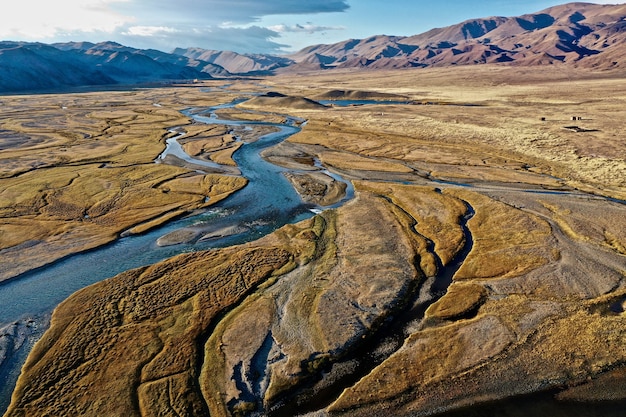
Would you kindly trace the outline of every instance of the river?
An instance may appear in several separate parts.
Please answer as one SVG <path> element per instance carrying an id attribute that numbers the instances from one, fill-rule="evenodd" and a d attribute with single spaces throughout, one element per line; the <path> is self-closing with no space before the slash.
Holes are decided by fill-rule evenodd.
<path id="1" fill-rule="evenodd" d="M 288 223 L 294 223 L 312 216 L 320 207 L 303 202 L 283 174 L 288 170 L 269 163 L 259 155 L 262 150 L 281 142 L 299 131 L 298 120 L 289 117 L 284 124 L 259 122 L 220 120 L 215 113 L 216 109 L 235 106 L 243 100 L 237 100 L 221 106 L 189 109 L 183 113 L 202 123 L 247 126 L 261 125 L 275 127 L 278 131 L 262 136 L 257 140 L 243 145 L 233 156 L 243 176 L 250 181 L 246 187 L 200 214 L 178 220 L 142 235 L 125 237 L 103 247 L 69 257 L 54 264 L 23 275 L 17 279 L 0 284 L 0 415 L 5 411 L 20 370 L 32 346 L 47 328 L 49 317 L 54 307 L 77 290 L 132 268 L 155 263 L 180 253 L 228 246 L 257 239 Z M 403 321 L 390 326 L 387 333 L 364 347 L 371 352 L 376 350 L 377 344 L 394 337 L 398 348 L 404 339 L 407 325 L 422 318 L 425 308 L 444 294 L 454 273 L 471 248 L 472 239 L 466 224 L 474 212 L 470 205 L 462 225 L 466 234 L 466 246 L 451 265 L 441 269 L 444 273 L 435 281 L 427 283 L 422 292 L 416 287 L 415 298 L 407 307 Z M 495 409 L 504 410 L 512 415 L 526 410 L 533 415 L 543 408 L 551 410 L 551 415 L 568 415 L 569 405 L 556 403 L 549 393 L 539 393 L 448 413 L 449 417 L 467 415 L 496 415 Z M 206 231 L 237 228 L 238 233 L 220 238 L 162 247 L 156 243 L 159 238 L 182 227 Z M 545 190 L 524 187 L 514 190 L 523 193 L 547 193 L 566 196 L 590 198 L 624 204 L 622 200 L 608 199 L 571 190 Z M 160 162 L 167 155 L 173 155 L 188 162 L 214 168 L 214 163 L 192 158 L 184 154 L 176 141 L 178 137 L 169 139 L 166 151 L 156 162 Z M 585 416 L 620 416 L 623 404 L 611 404 L 581 412 Z M 447 185 L 473 188 L 478 184 L 463 184 L 427 177 L 424 181 L 431 185 Z M 481 184 L 480 188 L 494 193 L 514 189 L 511 184 Z M 342 383 L 349 385 L 368 372 L 378 359 L 374 360 Z M 349 181 L 346 196 L 338 205 L 353 197 L 353 190 Z M 318 404 L 330 402 L 323 391 L 318 399 Z M 369 102 L 342 102 L 335 105 L 373 104 Z M 7 358 L 2 357 L 3 350 L 9 353 Z M 341 178 L 326 171 L 336 179 Z M 286 404 L 285 410 L 290 410 L 290 405 Z"/>
<path id="2" fill-rule="evenodd" d="M 288 170 L 265 161 L 260 155 L 261 150 L 277 144 L 300 131 L 296 119 L 287 117 L 285 124 L 258 122 L 220 120 L 215 114 L 215 110 L 233 106 L 243 101 L 239 99 L 221 106 L 189 109 L 183 113 L 202 123 L 238 126 L 251 126 L 258 125 L 275 127 L 279 131 L 261 136 L 258 140 L 243 145 L 233 156 L 242 174 L 249 182 L 246 187 L 200 214 L 175 221 L 142 235 L 124 237 L 111 244 L 86 252 L 74 255 L 53 264 L 22 275 L 16 279 L 0 284 L 0 392 L 0 414 L 4 413 L 10 401 L 10 397 L 21 368 L 31 347 L 47 328 L 50 314 L 55 307 L 75 291 L 130 269 L 155 263 L 180 253 L 228 246 L 257 239 L 288 223 L 294 223 L 310 217 L 322 208 L 303 201 L 283 174 Z M 170 232 L 183 228 L 196 228 L 204 230 L 221 230 L 237 227 L 241 232 L 220 238 L 162 247 L 156 244 L 158 238 Z M 180 154 L 180 146 L 170 141 L 169 152 L 197 165 L 215 166 L 215 164 Z M 352 197 L 352 189 L 350 183 L 344 201 Z M 4 350 L 6 358 L 1 356 Z"/>

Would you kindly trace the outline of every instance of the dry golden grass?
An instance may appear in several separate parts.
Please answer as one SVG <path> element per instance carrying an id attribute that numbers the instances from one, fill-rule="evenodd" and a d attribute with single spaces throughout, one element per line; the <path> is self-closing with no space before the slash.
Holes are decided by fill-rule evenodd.
<path id="1" fill-rule="evenodd" d="M 196 103 L 199 97 L 204 97 L 205 104 L 216 103 L 195 89 L 173 89 L 127 92 L 5 97 L 3 107 L 6 114 L 0 123 L 2 143 L 8 143 L 0 151 L 0 281 L 75 252 L 96 247 L 113 240 L 124 231 L 142 232 L 183 213 L 205 206 L 205 198 L 210 196 L 212 204 L 245 185 L 245 180 L 216 175 L 188 177 L 192 170 L 152 163 L 162 150 L 170 127 L 189 125 L 189 120 L 179 112 L 184 108 L 183 102 Z M 236 146 L 221 143 L 215 156 L 217 161 L 233 164 L 230 157 Z M 190 125 L 190 135 L 199 136 L 213 130 Z M 216 96 L 212 100 L 227 100 L 226 96 Z M 228 139 L 225 131 L 216 134 Z"/>
<path id="2" fill-rule="evenodd" d="M 587 242 L 601 246 L 605 246 L 622 254 L 626 255 L 626 219 L 624 219 L 621 206 L 612 202 L 602 202 L 602 216 L 597 215 L 598 200 L 582 200 L 576 201 L 545 201 L 541 204 L 551 213 L 551 217 L 568 236 L 577 241 Z"/>
<path id="3" fill-rule="evenodd" d="M 188 133 L 185 138 L 180 140 L 183 148 L 188 155 L 195 157 L 203 158 L 207 157 L 214 162 L 224 165 L 237 166 L 232 159 L 232 155 L 241 145 L 232 134 L 227 126 L 222 126 L 218 125 L 199 130 L 192 135 Z"/>
<path id="4" fill-rule="evenodd" d="M 181 256 L 144 269 L 129 272 L 79 292 L 55 311 L 52 328 L 35 348 L 23 372 L 8 416 L 26 412 L 57 413 L 63 406 L 77 413 L 140 415 L 178 414 L 244 415 L 300 401 L 322 413 L 353 416 L 425 415 L 478 402 L 568 386 L 581 386 L 561 394 L 564 398 L 599 399 L 620 396 L 626 359 L 624 322 L 626 211 L 622 203 L 595 196 L 626 197 L 623 124 L 626 81 L 586 72 L 488 66 L 452 69 L 352 73 L 328 72 L 299 77 L 279 76 L 262 82 L 289 96 L 313 97 L 335 89 L 402 94 L 422 104 L 313 109 L 297 100 L 282 100 L 280 110 L 309 120 L 300 133 L 264 155 L 281 165 L 304 170 L 297 188 L 304 195 L 323 194 L 316 161 L 354 181 L 355 201 L 241 247 Z M 14 243 L 20 226 L 31 240 L 86 210 L 115 223 L 135 224 L 142 212 L 155 222 L 194 204 L 194 189 L 217 199 L 243 184 L 217 176 L 190 176 L 181 168 L 111 162 L 95 172 L 117 169 L 145 192 L 135 212 L 101 209 L 100 196 L 114 208 L 117 194 L 106 192 L 64 166 L 46 181 L 32 172 L 6 179 L 21 179 L 0 194 L 4 213 L 21 213 L 0 238 Z M 119 136 L 144 119 L 123 108 L 98 112 L 85 127 L 96 131 L 108 125 Z M 229 150 L 228 132 L 191 127 L 189 148 L 207 154 Z M 426 286 L 461 253 L 464 257 L 445 295 L 437 300 Z M 398 345 L 383 343 L 363 357 L 349 357 L 359 348 L 391 336 L 386 330 L 399 328 Z M 200 105 L 201 96 L 181 92 L 172 102 Z M 41 230 L 27 229 L 31 216 L 51 218 Z M 180 204 L 160 213 L 149 201 L 165 204 L 171 194 Z M 424 318 L 411 311 L 416 301 L 431 300 Z M 352 383 L 339 382 L 360 364 L 366 368 Z M 37 145 L 63 143 L 62 136 L 44 135 Z M 96 177 L 106 190 L 122 186 L 106 176 Z M 9 170 L 30 169 L 31 160 L 18 158 Z M 232 117 L 264 118 L 239 109 L 227 112 Z M 564 130 L 574 115 L 583 131 Z M 238 92 L 260 87 L 244 82 L 232 85 Z M 328 406 L 316 402 L 320 392 L 331 392 Z M 381 358 L 376 367 L 367 368 L 370 355 Z M 214 100 L 230 101 L 222 92 Z"/>
<path id="5" fill-rule="evenodd" d="M 430 318 L 447 320 L 462 317 L 480 306 L 486 298 L 487 292 L 483 286 L 471 283 L 456 283 L 450 286 L 445 296 L 428 308 L 425 315 Z"/>
<path id="6" fill-rule="evenodd" d="M 346 184 L 337 180 L 323 173 L 317 172 L 313 173 L 285 173 L 286 176 L 298 193 L 302 196 L 303 200 L 312 203 L 323 206 L 330 206 L 337 203 L 345 196 Z"/>
<path id="7" fill-rule="evenodd" d="M 311 229 L 302 231 L 316 242 L 314 252 L 303 253 L 298 267 L 249 299 L 225 318 L 210 337 L 205 350 L 206 359 L 202 375 L 204 396 L 208 399 L 211 415 L 225 415 L 236 414 L 235 410 L 246 407 L 258 408 L 259 404 L 249 403 L 248 394 L 242 391 L 242 386 L 263 385 L 262 402 L 271 403 L 299 384 L 322 371 L 325 365 L 348 351 L 377 327 L 379 322 L 404 301 L 412 280 L 417 278 L 418 272 L 413 269 L 414 245 L 410 236 L 392 211 L 388 210 L 386 200 L 365 191 L 360 193 L 358 199 L 336 212 L 327 212 L 313 220 Z M 281 353 L 275 353 L 279 358 L 268 363 L 258 363 L 254 357 L 271 345 Z M 388 233 L 373 236 L 369 235 L 370 228 L 383 229 Z M 255 370 L 243 375 L 236 372 L 238 366 Z M 254 379 L 264 374 L 266 379 L 260 382 Z"/>
<path id="8" fill-rule="evenodd" d="M 342 152 L 330 151 L 326 151 L 319 154 L 319 158 L 325 166 L 341 170 L 352 170 L 375 171 L 398 173 L 410 173 L 412 170 L 399 163 L 378 160 L 357 155 L 358 154 L 349 154 Z"/>
<path id="9" fill-rule="evenodd" d="M 49 330 L 33 351 L 24 369 L 25 382 L 34 377 L 38 382 L 36 386 L 18 383 L 15 398 L 22 398 L 24 402 L 16 405 L 13 412 L 31 414 L 129 415 L 140 413 L 138 407 L 151 415 L 173 412 L 184 395 L 185 408 L 197 416 L 205 409 L 194 382 L 197 377 L 198 339 L 222 311 L 240 300 L 254 287 L 290 262 L 291 254 L 283 248 L 269 246 L 265 248 L 241 249 L 209 253 L 203 256 L 183 255 L 158 266 L 130 271 L 77 294 L 58 308 Z M 64 405 L 62 398 L 73 398 L 81 391 L 92 393 Z M 115 401 L 103 400 L 102 393 L 115 396 Z M 168 394 L 167 386 L 175 388 Z M 51 364 L 47 358 L 56 358 Z M 52 385 L 60 389 L 49 390 Z"/>
<path id="10" fill-rule="evenodd" d="M 624 199 L 626 164 L 623 150 L 626 146 L 622 122 L 626 116 L 626 84 L 623 79 L 572 69 L 556 72 L 541 68 L 518 69 L 493 66 L 473 66 L 468 68 L 410 71 L 364 72 L 355 77 L 340 73 L 310 75 L 306 77 L 278 77 L 268 81 L 277 84 L 284 82 L 293 93 L 303 95 L 336 89 L 372 90 L 406 95 L 415 100 L 435 103 L 431 105 L 337 108 L 323 114 L 311 113 L 311 117 L 326 125 L 327 133 L 318 141 L 331 144 L 334 149 L 344 149 L 370 156 L 376 155 L 411 160 L 413 154 L 420 163 L 444 163 L 500 168 L 503 164 L 511 167 L 556 176 L 574 186 L 602 194 Z M 344 141 L 345 132 L 351 130 L 361 132 L 352 140 Z M 587 131 L 576 133 L 562 127 L 576 124 Z M 572 116 L 581 117 L 580 121 L 572 122 Z"/>
<path id="11" fill-rule="evenodd" d="M 313 100 L 303 97 L 291 96 L 279 97 L 257 96 L 243 103 L 240 107 L 254 109 L 259 109 L 263 111 L 267 111 L 267 109 L 274 109 L 291 110 L 295 109 L 304 110 L 321 110 L 325 109 L 325 106 Z"/>
<path id="12" fill-rule="evenodd" d="M 233 108 L 220 109 L 215 112 L 221 119 L 228 120 L 238 120 L 257 121 L 273 123 L 285 123 L 285 115 L 275 113 L 273 108 L 255 109 L 256 111 L 247 110 L 245 106 L 241 104 Z M 259 128 L 258 126 L 254 128 Z"/>
<path id="13" fill-rule="evenodd" d="M 411 216 L 415 224 L 410 227 L 434 244 L 434 251 L 440 259 L 443 265 L 447 265 L 461 248 L 465 242 L 464 234 L 459 224 L 460 220 L 467 212 L 467 208 L 462 200 L 441 193 L 430 187 L 418 187 L 406 185 L 378 183 L 357 183 L 359 189 L 365 189 L 371 192 L 380 194 L 388 198 Z"/>
<path id="14" fill-rule="evenodd" d="M 466 192 L 462 190 L 450 190 L 449 193 L 470 203 L 475 208 L 476 213 L 468 223 L 468 227 L 473 235 L 474 243 L 472 250 L 455 276 L 457 280 L 480 278 L 507 278 L 522 275 L 554 260 L 556 256 L 555 252 L 556 246 L 550 225 L 545 221 L 538 217 L 476 193 Z M 505 229 L 501 226 L 506 223 Z"/>

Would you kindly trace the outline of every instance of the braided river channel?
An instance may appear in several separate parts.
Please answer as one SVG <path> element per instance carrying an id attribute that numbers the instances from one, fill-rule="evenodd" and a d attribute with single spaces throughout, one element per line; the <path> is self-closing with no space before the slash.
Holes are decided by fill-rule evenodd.
<path id="1" fill-rule="evenodd" d="M 75 291 L 130 269 L 155 263 L 180 253 L 234 245 L 257 239 L 289 223 L 294 223 L 313 216 L 320 207 L 304 202 L 283 174 L 288 170 L 265 161 L 259 154 L 262 150 L 280 143 L 299 131 L 298 120 L 287 117 L 284 124 L 260 122 L 221 120 L 214 114 L 215 110 L 234 106 L 243 100 L 239 99 L 224 105 L 208 108 L 187 109 L 184 113 L 200 123 L 245 126 L 261 125 L 276 128 L 276 132 L 263 135 L 257 140 L 243 145 L 233 156 L 241 173 L 249 182 L 247 186 L 202 213 L 175 221 L 144 234 L 124 237 L 111 244 L 86 252 L 74 255 L 52 264 L 24 274 L 0 285 L 0 415 L 6 410 L 21 368 L 31 348 L 47 328 L 51 312 L 61 302 Z M 159 238 L 181 228 L 196 228 L 200 230 L 236 230 L 221 237 L 161 247 L 156 243 Z M 180 154 L 180 148 L 174 138 L 168 140 L 168 147 L 157 163 L 169 153 L 181 159 L 211 168 L 217 164 Z M 351 198 L 354 192 L 348 182 L 346 196 L 338 205 Z M 338 180 L 339 176 L 326 172 Z"/>
<path id="2" fill-rule="evenodd" d="M 259 155 L 263 150 L 280 143 L 299 131 L 303 120 L 285 116 L 285 123 L 222 120 L 214 113 L 219 109 L 233 107 L 246 99 L 239 99 L 220 106 L 187 109 L 184 113 L 198 123 L 217 124 L 247 129 L 257 126 L 274 130 L 242 145 L 232 156 L 239 170 L 248 181 L 248 185 L 202 212 L 179 219 L 143 234 L 123 237 L 108 245 L 68 257 L 0 284 L 0 416 L 6 411 L 21 368 L 34 344 L 47 329 L 52 311 L 59 303 L 78 290 L 127 270 L 156 263 L 181 253 L 229 246 L 255 240 L 285 225 L 309 218 L 322 209 L 340 206 L 355 196 L 351 183 L 328 171 L 318 163 L 317 168 L 333 178 L 346 184 L 345 197 L 332 207 L 322 207 L 304 202 L 284 175 L 289 170 L 268 162 Z M 445 417 L 545 415 L 563 417 L 572 415 L 613 417 L 624 416 L 623 403 L 589 404 L 556 404 L 551 392 L 544 392 L 485 404 L 447 413 Z M 440 268 L 441 273 L 416 291 L 403 320 L 391 325 L 375 338 L 381 341 L 390 340 L 399 346 L 404 339 L 404 326 L 422 317 L 426 308 L 446 292 L 454 274 L 471 249 L 473 241 L 467 222 L 475 212 L 467 201 L 467 213 L 461 224 L 465 234 L 465 246 L 451 264 Z M 556 191 L 497 183 L 481 187 L 497 194 L 501 192 L 554 194 L 569 197 L 593 198 L 605 203 L 624 205 L 625 201 L 593 196 L 574 190 Z M 173 127 L 172 132 L 179 134 L 167 140 L 167 148 L 155 162 L 164 164 L 168 156 L 190 163 L 202 170 L 202 166 L 212 173 L 217 164 L 186 155 L 177 140 L 185 135 L 183 128 Z M 296 402 L 282 404 L 284 411 L 274 414 L 280 417 L 304 411 L 315 411 L 319 405 L 328 404 L 336 393 L 323 392 L 303 411 Z M 161 246 L 157 243 L 161 237 L 182 229 L 198 235 L 184 243 Z M 341 383 L 349 385 L 373 368 L 382 358 L 370 357 L 355 373 Z M 424 175 L 423 183 L 435 186 L 475 187 L 471 184 L 460 184 Z M 368 105 L 382 102 L 346 101 L 334 105 Z M 363 348 L 375 353 L 376 346 L 367 345 Z M 367 352 L 355 352 L 354 356 L 367 357 Z M 212 236 L 206 240 L 200 236 Z"/>

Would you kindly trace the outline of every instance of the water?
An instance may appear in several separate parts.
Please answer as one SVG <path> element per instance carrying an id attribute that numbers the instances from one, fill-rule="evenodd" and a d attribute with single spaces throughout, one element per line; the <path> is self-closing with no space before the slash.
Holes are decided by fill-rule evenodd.
<path id="1" fill-rule="evenodd" d="M 258 155 L 260 151 L 281 142 L 300 129 L 294 125 L 282 125 L 260 122 L 223 121 L 217 118 L 215 110 L 235 105 L 244 99 L 239 99 L 234 102 L 208 109 L 202 108 L 189 109 L 185 113 L 204 123 L 251 126 L 264 125 L 276 127 L 279 131 L 264 136 L 255 142 L 245 144 L 233 156 L 243 175 L 251 181 L 245 188 L 199 215 L 178 220 L 144 235 L 127 237 L 95 250 L 72 256 L 55 264 L 24 275 L 18 279 L 0 284 L 0 329 L 11 323 L 20 323 L 22 329 L 31 329 L 32 333 L 26 336 L 23 348 L 11 353 L 10 359 L 0 364 L 0 415 L 8 407 L 10 396 L 21 367 L 32 345 L 45 329 L 50 312 L 62 301 L 77 290 L 132 268 L 155 263 L 180 253 L 228 246 L 256 239 L 288 223 L 292 223 L 308 218 L 321 208 L 303 202 L 282 173 L 286 170 L 267 162 Z M 156 240 L 167 233 L 184 227 L 213 228 L 218 229 L 231 226 L 244 226 L 244 232 L 223 238 L 165 247 L 156 246 Z M 456 413 L 444 414 L 450 417 L 465 415 L 499 415 L 494 410 L 521 411 L 536 397 L 523 397 L 519 402 L 516 398 Z M 169 139 L 167 152 L 198 165 L 214 167 L 214 163 L 195 159 L 180 153 L 178 142 Z M 401 102 L 332 101 L 335 105 L 405 104 Z M 618 407 L 610 403 L 603 415 L 620 415 L 610 413 Z M 544 400 L 555 410 L 563 410 L 562 405 L 553 405 L 549 397 Z M 547 193 L 568 193 L 562 191 L 542 190 L 520 190 Z M 472 187 L 472 185 L 441 181 L 435 183 Z M 348 182 L 348 192 L 344 201 L 353 195 L 352 185 Z M 433 292 L 442 292 L 444 288 L 432 287 Z M 623 200 L 608 199 L 617 203 L 624 204 Z M 602 415 L 589 412 L 586 416 Z M 339 176 L 333 175 L 335 179 L 341 180 Z M 324 169 L 318 162 L 318 168 Z"/>
<path id="2" fill-rule="evenodd" d="M 28 352 L 34 342 L 45 330 L 50 312 L 61 302 L 77 290 L 130 269 L 155 263 L 181 253 L 233 245 L 257 239 L 288 223 L 294 223 L 311 217 L 319 207 L 303 202 L 284 175 L 285 169 L 265 161 L 259 154 L 263 149 L 280 143 L 301 129 L 293 125 L 284 125 L 259 122 L 220 121 L 214 114 L 215 109 L 233 106 L 243 100 L 239 99 L 231 103 L 207 109 L 190 109 L 184 113 L 190 115 L 200 122 L 230 125 L 263 125 L 276 127 L 279 131 L 262 136 L 257 141 L 243 145 L 233 156 L 242 173 L 250 182 L 247 186 L 199 215 L 181 219 L 142 235 L 125 237 L 105 246 L 69 257 L 53 264 L 25 274 L 14 280 L 0 284 L 0 336 L 2 328 L 13 323 L 30 323 L 34 326 L 33 333 L 22 347 L 13 352 L 9 351 L 7 360 L 0 364 L 0 414 L 8 407 L 11 393 Z M 219 229 L 231 226 L 240 226 L 244 232 L 220 238 L 164 247 L 157 246 L 156 242 L 159 237 L 181 228 Z M 179 155 L 179 145 L 170 140 L 170 151 Z M 194 164 L 214 166 L 213 163 L 190 158 Z"/>
<path id="3" fill-rule="evenodd" d="M 439 300 L 447 291 L 452 282 L 454 274 L 458 271 L 473 247 L 473 238 L 470 231 L 467 227 L 467 223 L 475 214 L 474 208 L 466 201 L 467 210 L 460 224 L 464 232 L 465 238 L 464 246 L 445 267 L 437 256 L 438 271 L 436 276 L 430 278 L 421 285 L 414 285 L 408 290 L 406 304 L 399 307 L 397 311 L 390 315 L 375 333 L 362 340 L 360 345 L 334 363 L 330 364 L 325 371 L 327 375 L 332 375 L 330 383 L 322 380 L 323 388 L 317 387 L 318 381 L 314 381 L 308 386 L 301 384 L 303 387 L 291 398 L 275 407 L 269 415 L 273 417 L 291 416 L 300 413 L 312 412 L 328 406 L 337 399 L 337 395 L 367 375 L 402 346 L 405 340 L 422 323 L 426 309 Z M 333 375 L 333 368 L 340 369 L 344 367 L 352 370 L 345 375 L 338 371 Z M 432 246 L 429 251 L 436 255 Z M 430 241 L 428 245 L 435 245 Z"/>
<path id="4" fill-rule="evenodd" d="M 79 289 L 129 269 L 154 263 L 183 252 L 226 246 L 255 239 L 272 231 L 285 224 L 302 220 L 313 215 L 312 205 L 304 203 L 282 173 L 286 170 L 263 160 L 258 153 L 265 148 L 275 145 L 298 131 L 298 127 L 276 125 L 281 131 L 263 136 L 258 141 L 245 145 L 233 156 L 243 174 L 249 181 L 249 185 L 229 198 L 213 206 L 206 213 L 176 221 L 143 235 L 126 237 L 104 247 L 69 257 L 57 263 L 23 275 L 19 278 L 0 285 L 0 323 L 9 323 L 26 317 L 50 311 L 63 300 Z M 199 226 L 219 228 L 238 225 L 246 226 L 247 233 L 213 240 L 165 247 L 156 246 L 156 240 L 161 236 L 183 227 Z"/>
<path id="5" fill-rule="evenodd" d="M 304 203 L 283 174 L 287 170 L 266 161 L 258 154 L 264 149 L 279 143 L 301 130 L 296 124 L 305 121 L 287 116 L 285 124 L 261 122 L 220 120 L 215 110 L 232 107 L 248 99 L 238 98 L 229 103 L 207 108 L 190 108 L 183 113 L 202 123 L 235 126 L 249 126 L 259 125 L 276 127 L 278 131 L 263 136 L 254 142 L 244 144 L 233 156 L 243 176 L 250 181 L 246 187 L 199 215 L 178 220 L 142 235 L 124 237 L 112 243 L 93 250 L 70 256 L 51 265 L 26 273 L 15 279 L 0 284 L 0 340 L 6 326 L 17 323 L 31 332 L 22 346 L 14 351 L 5 351 L 9 358 L 3 361 L 0 344 L 0 414 L 6 410 L 21 367 L 32 345 L 45 332 L 51 311 L 73 293 L 85 287 L 116 275 L 124 271 L 158 262 L 181 253 L 229 246 L 257 239 L 288 223 L 294 223 L 310 217 L 323 208 L 308 203 Z M 163 247 L 156 245 L 157 238 L 181 228 L 220 229 L 233 226 L 242 226 L 243 232 L 221 238 Z M 193 158 L 185 154 L 177 140 L 181 134 L 167 141 L 166 151 L 155 161 L 161 163 L 166 154 L 170 154 L 199 166 L 216 167 L 216 163 Z M 352 184 L 347 182 L 346 198 L 332 207 L 339 206 L 352 197 L 354 192 Z M 342 105 L 361 104 L 384 104 L 376 101 L 345 101 Z M 320 165 L 319 169 L 337 180 L 343 181 L 340 177 L 325 170 Z"/>
<path id="6" fill-rule="evenodd" d="M 166 148 L 164 152 L 159 156 L 155 162 L 159 163 L 163 161 L 167 155 L 171 155 L 176 157 L 186 162 L 198 165 L 205 167 L 216 168 L 221 168 L 220 164 L 210 161 L 194 158 L 187 154 L 184 150 L 182 146 L 178 141 L 178 139 L 186 135 L 186 132 L 181 132 L 177 134 L 177 135 L 166 140 Z M 176 130 L 169 130 L 173 133 L 176 133 Z"/>

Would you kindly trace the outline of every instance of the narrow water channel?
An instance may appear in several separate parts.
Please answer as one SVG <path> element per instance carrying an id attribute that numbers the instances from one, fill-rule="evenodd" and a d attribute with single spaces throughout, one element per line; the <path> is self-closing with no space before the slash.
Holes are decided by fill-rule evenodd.
<path id="1" fill-rule="evenodd" d="M 474 208 L 466 201 L 466 212 L 459 222 L 465 237 L 463 246 L 449 263 L 444 266 L 435 251 L 434 243 L 429 241 L 429 251 L 436 257 L 437 273 L 423 282 L 414 284 L 409 291 L 404 304 L 399 306 L 396 311 L 358 346 L 335 363 L 330 364 L 324 371 L 326 379 L 333 382 L 311 380 L 309 385 L 290 393 L 288 400 L 278 402 L 271 407 L 268 414 L 272 417 L 285 417 L 308 412 L 314 412 L 332 404 L 344 390 L 352 386 L 401 348 L 406 338 L 418 328 L 422 326 L 426 310 L 445 295 L 455 275 L 469 254 L 473 246 L 473 237 L 466 223 L 475 215 Z M 411 217 L 413 231 L 417 221 L 409 213 L 396 206 L 397 209 L 403 211 L 407 217 Z M 394 204 L 391 199 L 386 199 L 390 204 Z"/>
<path id="2" fill-rule="evenodd" d="M 221 106 L 189 109 L 184 113 L 201 123 L 246 126 L 260 125 L 275 127 L 278 131 L 261 137 L 256 141 L 244 145 L 233 156 L 243 176 L 249 180 L 248 186 L 200 214 L 175 221 L 143 235 L 126 237 L 104 247 L 69 257 L 54 264 L 23 275 L 17 279 L 0 284 L 0 415 L 5 411 L 20 370 L 32 345 L 46 329 L 51 311 L 62 301 L 75 291 L 129 269 L 158 262 L 180 253 L 228 246 L 254 240 L 288 223 L 294 223 L 312 216 L 320 207 L 303 202 L 283 174 L 287 170 L 265 161 L 260 155 L 260 151 L 283 141 L 300 130 L 291 118 L 284 124 L 257 122 L 221 120 L 215 115 L 215 110 L 236 105 L 243 100 L 237 100 Z M 448 266 L 439 265 L 440 273 L 436 278 L 412 289 L 412 297 L 357 350 L 332 366 L 327 372 L 336 372 L 336 382 L 326 389 L 315 389 L 316 381 L 302 391 L 294 393 L 289 402 L 278 403 L 269 413 L 276 416 L 291 415 L 296 412 L 315 411 L 332 402 L 342 389 L 353 384 L 401 346 L 408 330 L 420 325 L 425 309 L 444 294 L 454 275 L 474 244 L 466 224 L 474 213 L 473 208 L 467 203 L 467 212 L 461 222 L 466 238 L 465 246 Z M 224 229 L 238 226 L 243 232 L 216 239 L 195 241 L 190 243 L 161 247 L 156 244 L 159 237 L 181 228 Z M 184 155 L 174 138 L 169 140 L 169 153 L 194 164 L 214 167 L 215 163 L 198 160 Z M 463 184 L 427 178 L 432 184 L 473 187 L 471 184 Z M 572 194 L 572 191 L 536 190 L 519 189 L 520 192 L 531 192 Z M 514 401 L 495 404 L 495 408 L 507 406 L 512 410 L 518 409 L 519 405 Z M 338 206 L 354 195 L 349 182 L 347 196 Z M 449 413 L 449 417 L 467 415 L 476 410 L 464 410 L 467 414 Z M 2 328 L 11 328 L 9 337 L 3 335 Z"/>

